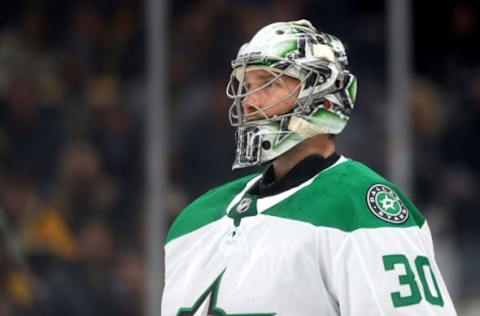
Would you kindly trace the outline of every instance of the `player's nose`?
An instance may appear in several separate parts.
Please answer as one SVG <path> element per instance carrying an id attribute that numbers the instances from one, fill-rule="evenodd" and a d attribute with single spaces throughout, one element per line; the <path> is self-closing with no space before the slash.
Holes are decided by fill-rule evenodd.
<path id="1" fill-rule="evenodd" d="M 244 113 L 244 114 L 248 115 L 257 111 L 260 107 L 260 99 L 257 93 L 253 93 L 248 95 L 243 99 L 242 105 Z"/>

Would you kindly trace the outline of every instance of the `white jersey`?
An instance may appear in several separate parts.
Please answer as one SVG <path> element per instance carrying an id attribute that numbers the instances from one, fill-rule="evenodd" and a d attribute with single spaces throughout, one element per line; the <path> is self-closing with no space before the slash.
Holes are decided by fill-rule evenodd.
<path id="1" fill-rule="evenodd" d="M 177 219 L 170 230 L 165 248 L 166 256 L 165 288 L 162 303 L 162 316 L 212 315 L 343 316 L 406 315 L 410 316 L 457 315 L 435 260 L 430 231 L 424 218 L 411 202 L 393 185 L 360 163 L 342 158 L 336 164 L 298 186 L 276 195 L 258 199 L 247 191 L 262 175 L 246 177 L 212 190 L 191 204 Z"/>

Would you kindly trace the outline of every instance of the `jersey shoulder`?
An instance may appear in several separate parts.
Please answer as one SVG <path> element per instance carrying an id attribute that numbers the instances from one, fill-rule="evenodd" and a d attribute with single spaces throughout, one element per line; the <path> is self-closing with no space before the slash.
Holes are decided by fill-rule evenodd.
<path id="1" fill-rule="evenodd" d="M 353 160 L 349 159 L 318 174 L 311 184 L 307 186 L 288 199 L 279 204 L 271 210 L 267 214 L 303 221 L 314 225 L 335 228 L 348 232 L 363 228 L 402 227 L 422 226 L 425 220 L 421 213 L 405 195 L 393 184 L 363 164 Z"/>
<path id="2" fill-rule="evenodd" d="M 258 174 L 252 174 L 227 183 L 211 190 L 199 197 L 186 207 L 177 217 L 173 223 L 167 235 L 166 242 L 167 243 L 174 239 L 189 233 L 219 219 L 226 215 L 226 208 L 234 197 L 244 188 L 246 184 Z"/>

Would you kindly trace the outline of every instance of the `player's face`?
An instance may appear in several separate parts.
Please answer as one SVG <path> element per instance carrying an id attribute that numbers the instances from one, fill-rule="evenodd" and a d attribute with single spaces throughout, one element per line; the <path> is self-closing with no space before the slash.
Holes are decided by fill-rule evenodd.
<path id="1" fill-rule="evenodd" d="M 244 85 L 247 91 L 247 96 L 243 99 L 242 106 L 246 120 L 252 120 L 268 118 L 288 113 L 295 105 L 299 90 L 299 80 L 282 74 L 278 79 L 276 74 L 263 70 L 256 70 L 251 70 L 246 72 L 244 80 Z"/>

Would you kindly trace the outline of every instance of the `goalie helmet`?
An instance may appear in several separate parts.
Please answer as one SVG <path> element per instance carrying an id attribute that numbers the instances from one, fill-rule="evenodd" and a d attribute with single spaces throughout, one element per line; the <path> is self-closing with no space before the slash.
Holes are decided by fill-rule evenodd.
<path id="1" fill-rule="evenodd" d="M 233 169 L 258 165 L 273 160 L 307 138 L 320 134 L 339 134 L 347 123 L 354 106 L 357 85 L 355 76 L 347 70 L 348 62 L 344 46 L 339 39 L 326 33 L 320 32 L 307 20 L 298 21 L 273 23 L 261 29 L 250 41 L 241 47 L 236 58 L 232 62 L 233 69 L 227 89 L 227 96 L 233 100 L 229 113 L 230 122 L 236 129 L 236 156 Z M 249 96 L 269 86 L 276 80 L 282 80 L 283 75 L 298 79 L 298 86 L 287 97 L 295 97 L 295 104 L 291 110 L 286 113 L 269 117 L 264 110 L 276 105 L 283 99 L 262 108 L 257 107 L 255 113 L 245 113 L 243 103 Z M 255 89 L 250 90 L 244 80 L 248 71 L 262 69 L 272 74 L 270 81 Z"/>

